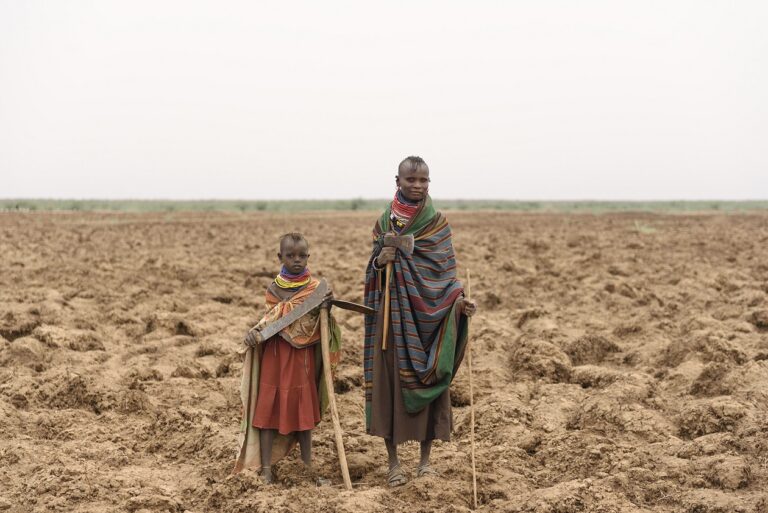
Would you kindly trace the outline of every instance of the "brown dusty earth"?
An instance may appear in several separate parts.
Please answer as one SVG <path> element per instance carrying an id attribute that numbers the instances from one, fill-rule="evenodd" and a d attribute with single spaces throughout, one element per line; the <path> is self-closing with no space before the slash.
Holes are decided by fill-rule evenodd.
<path id="1" fill-rule="evenodd" d="M 317 488 L 294 453 L 276 466 L 277 484 L 265 485 L 252 471 L 229 477 L 234 460 L 240 408 L 238 393 L 241 365 L 237 352 L 245 331 L 260 315 L 264 290 L 277 270 L 276 240 L 283 231 L 302 230 L 311 239 L 311 267 L 331 281 L 337 297 L 360 302 L 374 213 L 272 214 L 4 214 L 0 223 L 0 511 L 19 512 L 386 512 L 469 511 L 471 500 L 469 377 L 465 363 L 452 387 L 455 429 L 453 442 L 435 444 L 433 462 L 441 477 L 415 478 L 418 447 L 403 446 L 403 462 L 412 480 L 398 490 L 385 487 L 386 455 L 382 441 L 364 434 L 361 352 L 363 319 L 357 314 L 337 311 L 345 342 L 336 387 L 355 492 L 342 488 L 330 421 L 324 420 L 315 431 L 315 470 L 333 484 Z M 565 215 L 449 212 L 461 273 L 470 266 L 479 312 L 472 326 L 479 511 L 555 513 L 588 512 L 666 512 L 717 513 L 768 512 L 768 214 L 732 215 Z"/>

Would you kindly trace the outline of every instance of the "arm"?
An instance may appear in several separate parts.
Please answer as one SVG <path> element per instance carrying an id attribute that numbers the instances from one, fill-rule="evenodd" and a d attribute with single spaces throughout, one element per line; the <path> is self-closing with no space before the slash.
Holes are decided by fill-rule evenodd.
<path id="1" fill-rule="evenodd" d="M 395 248 L 383 246 L 381 235 L 377 235 L 377 225 L 374 229 L 373 235 L 371 259 L 370 261 L 371 265 L 375 271 L 382 271 L 389 262 L 394 262 L 395 258 Z"/>
<path id="2" fill-rule="evenodd" d="M 464 290 L 457 300 L 457 308 L 459 309 L 459 313 L 464 315 L 468 317 L 472 317 L 476 313 L 477 307 L 476 303 L 465 296 L 466 289 L 464 287 Z M 453 249 L 452 238 L 452 232 L 449 241 L 449 248 L 448 253 L 450 254 L 450 258 L 451 262 L 455 264 L 455 254 Z"/>

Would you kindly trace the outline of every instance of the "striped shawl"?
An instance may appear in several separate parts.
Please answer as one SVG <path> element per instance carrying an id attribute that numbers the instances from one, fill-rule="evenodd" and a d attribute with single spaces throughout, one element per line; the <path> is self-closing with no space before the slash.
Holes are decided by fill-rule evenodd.
<path id="1" fill-rule="evenodd" d="M 444 216 L 433 208 L 431 200 L 428 196 L 409 223 L 401 230 L 400 235 L 414 234 L 415 246 L 412 256 L 396 252 L 390 294 L 390 321 L 394 344 L 387 349 L 395 351 L 404 404 L 408 412 L 417 413 L 448 388 L 463 357 L 467 336 L 466 323 L 456 306 L 463 293 L 462 285 L 456 278 L 456 265 L 450 226 Z M 375 225 L 373 232 L 373 251 L 367 267 L 365 285 L 365 304 L 378 312 L 384 301 L 384 270 L 375 268 L 373 264 L 383 246 L 383 235 L 391 230 L 389 206 Z M 364 365 L 366 411 L 366 424 L 370 426 L 373 379 L 373 359 L 375 343 L 381 345 L 382 329 L 376 330 L 376 315 L 367 315 L 365 326 Z"/>

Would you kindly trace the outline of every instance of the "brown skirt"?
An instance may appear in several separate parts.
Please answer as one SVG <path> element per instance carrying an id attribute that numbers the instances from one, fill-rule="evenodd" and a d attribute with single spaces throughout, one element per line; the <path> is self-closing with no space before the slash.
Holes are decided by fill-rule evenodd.
<path id="1" fill-rule="evenodd" d="M 263 344 L 258 397 L 252 421 L 253 427 L 264 429 L 274 429 L 283 434 L 313 429 L 320 420 L 319 403 L 315 375 L 315 346 L 298 349 L 292 346 L 277 334 Z"/>
<path id="2" fill-rule="evenodd" d="M 440 396 L 419 412 L 412 414 L 407 412 L 403 400 L 395 356 L 396 352 L 391 328 L 388 335 L 388 350 L 382 351 L 381 347 L 383 311 L 382 307 L 377 320 L 376 333 L 374 347 L 371 420 L 368 433 L 392 440 L 396 445 L 410 440 L 417 441 L 441 440 L 449 441 L 452 428 L 452 416 L 450 396 L 450 390 L 446 389 Z"/>

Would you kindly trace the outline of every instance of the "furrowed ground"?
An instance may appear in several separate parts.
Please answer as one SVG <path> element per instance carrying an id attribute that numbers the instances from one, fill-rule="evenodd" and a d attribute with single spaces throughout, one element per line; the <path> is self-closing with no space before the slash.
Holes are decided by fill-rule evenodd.
<path id="1" fill-rule="evenodd" d="M 337 297 L 360 302 L 375 213 L 93 213 L 2 213 L 0 223 L 0 511 L 149 512 L 311 512 L 468 511 L 471 505 L 468 372 L 465 364 L 453 385 L 454 441 L 435 444 L 434 463 L 441 476 L 415 479 L 418 446 L 405 445 L 403 462 L 413 480 L 394 491 L 385 486 L 386 454 L 382 441 L 364 434 L 362 379 L 362 316 L 334 310 L 343 330 L 344 346 L 336 387 L 355 492 L 342 489 L 330 422 L 324 421 L 315 431 L 315 466 L 334 484 L 317 489 L 294 454 L 276 466 L 277 485 L 264 485 L 252 471 L 229 477 L 234 460 L 239 417 L 240 345 L 244 332 L 261 314 L 264 290 L 277 270 L 277 238 L 286 231 L 303 231 L 311 242 L 311 269 L 331 282 Z M 479 311 L 472 325 L 479 501 L 479 511 L 555 513 L 588 512 L 768 512 L 768 214 L 550 214 L 449 212 L 462 278 L 470 267 Z"/>

